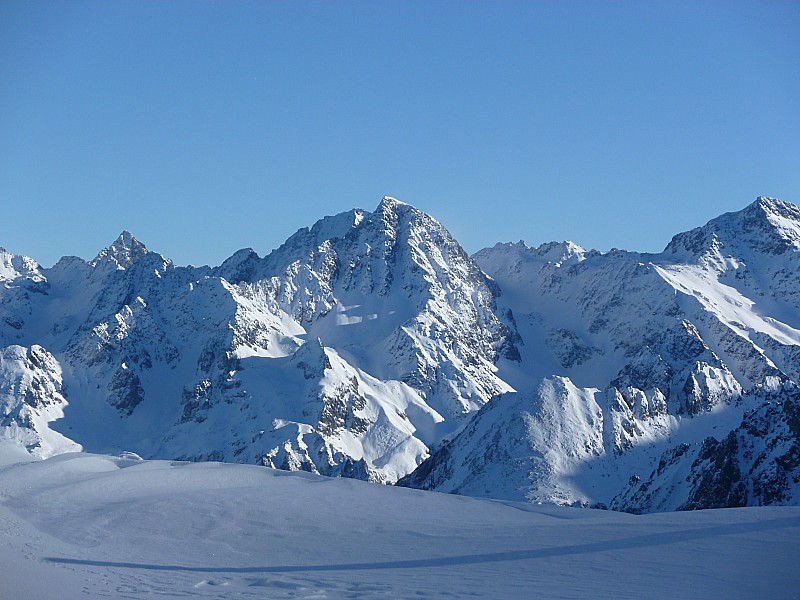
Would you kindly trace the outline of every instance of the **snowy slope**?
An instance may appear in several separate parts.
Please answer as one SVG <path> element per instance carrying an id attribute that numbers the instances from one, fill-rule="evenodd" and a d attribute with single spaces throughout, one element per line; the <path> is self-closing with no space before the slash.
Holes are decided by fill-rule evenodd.
<path id="1" fill-rule="evenodd" d="M 4 248 L 0 247 L 0 282 L 22 281 L 41 282 L 45 279 L 41 272 L 41 267 L 34 260 L 27 256 L 17 255 L 7 252 Z"/>
<path id="2" fill-rule="evenodd" d="M 63 393 L 61 369 L 53 356 L 40 346 L 35 345 L 30 348 L 12 345 L 0 350 L 0 439 L 12 440 L 21 445 L 35 457 L 44 458 L 64 452 L 81 451 L 81 446 L 53 430 L 48 425 L 63 416 L 67 403 Z"/>
<path id="3" fill-rule="evenodd" d="M 66 454 L 43 461 L 21 462 L 13 447 L 0 446 L 0 564 L 4 564 L 3 598 L 274 598 L 623 598 L 798 598 L 800 511 L 797 507 L 755 508 L 643 515 L 487 501 L 239 465 L 151 461 L 84 454 Z"/>
<path id="4" fill-rule="evenodd" d="M 568 378 L 557 377 L 544 380 L 534 394 L 514 393 L 496 398 L 483 409 L 451 443 L 447 444 L 411 475 L 401 480 L 401 485 L 452 493 L 541 503 L 546 502 L 569 503 L 573 501 L 570 475 L 581 464 L 601 456 L 603 452 L 603 413 L 595 398 L 599 390 L 577 389 Z"/>

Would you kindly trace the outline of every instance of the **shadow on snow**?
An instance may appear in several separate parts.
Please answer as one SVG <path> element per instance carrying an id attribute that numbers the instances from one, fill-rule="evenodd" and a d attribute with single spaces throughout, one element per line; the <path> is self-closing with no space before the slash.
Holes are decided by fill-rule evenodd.
<path id="1" fill-rule="evenodd" d="M 275 573 L 409 569 L 428 568 L 510 561 L 527 560 L 649 547 L 704 539 L 718 536 L 735 535 L 791 527 L 800 527 L 800 518 L 794 517 L 766 521 L 739 523 L 634 536 L 620 539 L 537 549 L 407 560 L 317 565 L 286 565 L 243 567 L 209 567 L 87 560 L 70 558 L 44 557 L 45 562 L 61 564 L 161 571 L 179 571 L 209 573 Z"/>

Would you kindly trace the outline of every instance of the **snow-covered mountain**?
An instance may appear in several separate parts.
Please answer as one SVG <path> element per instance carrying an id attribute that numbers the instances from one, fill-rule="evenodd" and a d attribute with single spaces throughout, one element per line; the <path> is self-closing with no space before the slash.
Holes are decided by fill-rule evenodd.
<path id="1" fill-rule="evenodd" d="M 497 307 L 518 336 L 520 362 L 500 361 L 500 375 L 518 391 L 498 397 L 475 416 L 471 423 L 401 484 L 431 489 L 542 502 L 600 504 L 637 512 L 675 508 L 800 502 L 800 474 L 795 456 L 799 429 L 789 426 L 800 364 L 800 209 L 788 203 L 761 197 L 741 212 L 726 214 L 697 229 L 675 236 L 662 254 L 650 255 L 614 250 L 608 253 L 588 252 L 569 242 L 532 248 L 520 244 L 500 244 L 475 254 L 477 262 L 502 290 Z M 726 455 L 742 488 L 735 493 L 711 492 L 705 483 L 717 467 L 697 457 Z M 748 426 L 763 412 L 786 422 L 785 428 Z M 773 491 L 760 493 L 756 488 L 766 472 L 771 472 Z"/>
<path id="2" fill-rule="evenodd" d="M 26 428 L 25 446 L 44 457 L 56 451 L 46 440 L 58 433 L 95 452 L 130 450 L 149 457 L 235 461 L 391 482 L 413 470 L 428 454 L 428 448 L 461 426 L 467 417 L 494 396 L 511 389 L 496 373 L 496 359 L 516 352 L 509 331 L 495 314 L 493 284 L 438 221 L 404 203 L 385 197 L 374 213 L 358 210 L 323 219 L 309 229 L 302 229 L 266 258 L 244 249 L 216 268 L 178 267 L 125 232 L 91 261 L 65 257 L 51 269 L 43 269 L 30 259 L 3 253 L 2 323 L 0 338 L 12 361 L 36 348 L 52 359 L 54 387 L 50 404 L 57 404 L 64 416 L 29 405 L 37 419 L 19 417 L 26 395 L 9 393 L 3 417 L 7 427 Z"/>
<path id="3" fill-rule="evenodd" d="M 262 259 L 252 250 L 240 250 L 218 267 L 181 267 L 147 248 L 127 231 L 90 261 L 68 256 L 49 269 L 26 257 L 0 251 L 0 432 L 41 458 L 76 448 L 103 453 L 136 452 L 143 457 L 238 462 L 408 485 L 465 494 L 527 501 L 605 505 L 634 512 L 742 504 L 799 503 L 795 396 L 800 373 L 800 208 L 766 197 L 675 238 L 661 254 L 586 251 L 574 243 L 499 244 L 470 257 L 435 218 L 394 199 L 385 197 L 373 213 L 358 209 L 320 220 Z M 719 482 L 713 473 L 724 463 L 736 481 Z"/>

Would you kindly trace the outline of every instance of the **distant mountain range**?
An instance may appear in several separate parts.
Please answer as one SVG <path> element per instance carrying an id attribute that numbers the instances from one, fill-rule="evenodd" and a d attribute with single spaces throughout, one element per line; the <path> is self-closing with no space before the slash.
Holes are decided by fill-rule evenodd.
<path id="1" fill-rule="evenodd" d="M 148 249 L 127 231 L 89 262 L 68 256 L 46 270 L 32 259 L 0 250 L 0 437 L 15 440 L 38 458 L 75 450 L 115 454 L 131 451 L 143 457 L 248 463 L 477 496 L 534 502 L 598 506 L 633 512 L 800 502 L 800 208 L 768 197 L 673 238 L 662 254 L 587 251 L 569 241 L 528 248 L 524 243 L 495 245 L 470 257 L 438 220 L 388 196 L 373 213 L 358 209 L 327 218 L 297 232 L 266 258 L 242 249 L 217 267 L 182 267 Z"/>

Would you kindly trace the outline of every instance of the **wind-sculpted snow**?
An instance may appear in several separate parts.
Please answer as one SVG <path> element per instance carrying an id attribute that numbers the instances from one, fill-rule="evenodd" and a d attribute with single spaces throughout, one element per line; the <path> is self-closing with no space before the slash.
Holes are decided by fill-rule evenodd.
<path id="1" fill-rule="evenodd" d="M 245 248 L 217 267 L 181 267 L 147 248 L 127 231 L 89 262 L 68 256 L 47 270 L 29 258 L 0 250 L 0 347 L 3 358 L 3 433 L 41 457 L 76 447 L 109 454 L 132 450 L 143 457 L 237 462 L 387 483 L 395 482 L 463 494 L 559 504 L 606 505 L 639 512 L 731 504 L 798 503 L 790 450 L 757 463 L 739 456 L 751 441 L 744 433 L 760 410 L 789 424 L 778 408 L 800 376 L 800 208 L 767 197 L 674 238 L 662 254 L 586 250 L 574 243 L 500 244 L 469 257 L 437 219 L 387 196 L 373 212 L 357 209 L 325 218 L 295 234 L 265 258 Z M 736 474 L 738 482 L 770 481 L 744 490 L 709 475 L 717 469 Z M 763 434 L 791 449 L 796 431 L 788 426 Z"/>
<path id="2" fill-rule="evenodd" d="M 501 598 L 525 600 L 532 598 L 662 599 L 683 598 L 790 598 L 797 593 L 797 565 L 800 560 L 800 508 L 767 507 L 646 515 L 481 500 L 242 465 L 142 460 L 129 453 L 116 457 L 79 453 L 30 462 L 0 441 L 0 563 L 4 568 L 2 594 L 4 598 L 246 598 L 363 598 Z"/>

